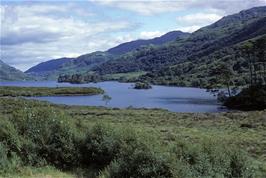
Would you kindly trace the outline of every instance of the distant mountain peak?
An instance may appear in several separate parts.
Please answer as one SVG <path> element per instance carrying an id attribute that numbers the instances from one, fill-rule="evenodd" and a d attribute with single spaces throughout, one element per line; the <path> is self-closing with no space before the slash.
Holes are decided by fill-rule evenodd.
<path id="1" fill-rule="evenodd" d="M 126 53 L 134 50 L 141 47 L 141 46 L 154 45 L 160 45 L 173 41 L 177 40 L 175 39 L 185 38 L 189 36 L 189 33 L 187 33 L 180 31 L 171 31 L 159 37 L 156 37 L 152 39 L 141 39 L 123 43 L 115 47 L 108 50 L 109 53 L 118 55 Z"/>

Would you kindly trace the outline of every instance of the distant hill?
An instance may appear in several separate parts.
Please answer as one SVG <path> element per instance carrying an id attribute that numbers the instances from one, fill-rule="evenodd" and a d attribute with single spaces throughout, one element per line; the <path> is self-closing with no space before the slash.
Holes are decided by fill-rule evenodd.
<path id="1" fill-rule="evenodd" d="M 160 45 L 173 41 L 180 39 L 183 39 L 189 36 L 190 33 L 186 33 L 179 31 L 171 31 L 159 37 L 153 38 L 154 39 L 142 40 L 137 40 L 124 43 L 117 46 L 108 50 L 109 53 L 119 55 L 124 54 L 128 52 L 132 51 L 143 46 L 152 45 Z"/>
<path id="2" fill-rule="evenodd" d="M 75 58 L 58 58 L 60 59 L 55 59 L 47 61 L 40 63 L 37 65 L 32 67 L 25 72 L 27 73 L 38 72 L 42 73 L 40 72 L 45 72 L 57 70 L 59 68 L 65 63 L 70 61 L 74 59 Z"/>
<path id="3" fill-rule="evenodd" d="M 30 77 L 21 71 L 4 63 L 4 62 L 0 60 L 0 81 L 12 81 L 27 80 L 34 79 Z"/>
<path id="4" fill-rule="evenodd" d="M 208 60 L 208 65 L 219 58 L 221 59 L 229 55 L 234 55 L 239 52 L 232 49 L 240 43 L 266 34 L 266 6 L 261 7 L 257 7 L 239 12 L 239 13 L 224 17 L 211 25 L 202 28 L 193 33 L 186 38 L 167 44 L 156 47 L 147 47 L 133 52 L 128 55 L 124 55 L 115 60 L 109 61 L 106 62 L 94 69 L 97 72 L 102 75 L 107 74 L 132 72 L 141 71 L 152 71 L 153 75 L 159 71 L 160 75 L 154 75 L 155 78 L 162 75 L 168 71 L 169 67 L 178 65 L 178 69 L 182 69 L 182 64 L 187 65 L 188 62 L 190 66 L 182 72 L 185 73 L 192 70 L 195 64 L 205 64 Z M 176 74 L 169 77 L 168 75 L 175 73 L 169 71 L 167 75 L 164 79 L 169 80 L 166 78 L 180 78 L 180 74 Z M 201 61 L 205 58 L 205 62 Z M 216 53 L 217 56 L 212 55 Z"/>
<path id="5" fill-rule="evenodd" d="M 105 52 L 93 52 L 93 53 L 82 55 L 76 58 L 65 58 L 55 59 L 44 62 L 32 67 L 26 71 L 26 73 L 32 76 L 34 76 L 40 79 L 47 80 L 56 80 L 59 75 L 62 74 L 87 73 L 92 67 L 95 67 L 111 59 L 113 59 L 113 55 L 110 54 Z"/>

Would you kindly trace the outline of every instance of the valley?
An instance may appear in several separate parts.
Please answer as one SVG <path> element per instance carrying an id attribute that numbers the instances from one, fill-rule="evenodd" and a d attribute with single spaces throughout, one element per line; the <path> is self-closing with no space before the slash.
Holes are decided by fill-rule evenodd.
<path id="1" fill-rule="evenodd" d="M 203 5 L 195 1 L 184 2 L 184 7 L 174 1 L 111 1 L 53 2 L 14 2 L 1 2 L 1 23 L 3 23 L 1 35 L 0 84 L 0 178 L 172 178 L 266 178 L 266 8 L 265 3 L 251 1 L 232 7 L 236 2 L 207 2 Z"/>

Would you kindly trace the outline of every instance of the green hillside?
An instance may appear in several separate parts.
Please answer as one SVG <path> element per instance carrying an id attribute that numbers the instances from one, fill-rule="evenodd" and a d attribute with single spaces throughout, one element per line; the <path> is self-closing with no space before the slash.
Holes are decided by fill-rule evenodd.
<path id="1" fill-rule="evenodd" d="M 197 79 L 196 83 L 192 78 L 198 78 L 206 79 L 207 75 L 207 68 L 217 65 L 217 62 L 229 62 L 237 74 L 243 72 L 248 69 L 242 53 L 241 55 L 241 46 L 249 40 L 253 41 L 266 35 L 266 6 L 254 8 L 240 12 L 240 13 L 224 17 L 212 25 L 202 28 L 192 34 L 186 39 L 178 40 L 172 43 L 158 47 L 151 46 L 143 48 L 127 54 L 115 60 L 111 60 L 93 69 L 100 74 L 124 73 L 129 72 L 144 71 L 151 72 L 141 77 L 140 80 L 147 80 L 153 83 L 161 84 L 174 85 L 199 86 L 204 86 L 204 82 L 202 85 Z"/>

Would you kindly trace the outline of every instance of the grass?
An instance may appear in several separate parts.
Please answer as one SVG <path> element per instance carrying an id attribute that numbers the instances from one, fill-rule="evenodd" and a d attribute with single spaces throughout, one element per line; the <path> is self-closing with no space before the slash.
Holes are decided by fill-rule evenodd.
<path id="1" fill-rule="evenodd" d="M 242 150 L 246 151 L 249 157 L 253 161 L 250 165 L 255 171 L 255 177 L 266 177 L 266 171 L 266 111 L 239 112 L 219 113 L 175 113 L 159 109 L 119 109 L 115 108 L 111 109 L 100 107 L 74 106 L 59 105 L 51 104 L 47 102 L 34 101 L 15 98 L 0 98 L 0 116 L 4 118 L 12 118 L 17 111 L 27 107 L 30 112 L 34 108 L 40 108 L 40 110 L 52 109 L 58 111 L 63 112 L 74 125 L 78 128 L 78 132 L 82 133 L 100 122 L 111 126 L 116 129 L 123 128 L 129 128 L 138 133 L 144 133 L 152 137 L 157 141 L 151 143 L 156 145 L 158 140 L 164 147 L 170 146 L 180 141 L 184 140 L 192 145 L 205 143 L 207 140 L 216 143 L 222 143 L 229 147 L 234 146 Z M 49 169 L 40 167 L 40 169 L 34 167 L 32 168 L 26 168 L 30 174 L 26 171 L 14 172 L 13 177 L 31 177 L 36 175 L 50 177 L 78 177 L 82 176 L 82 168 L 80 171 L 66 170 L 61 171 L 55 168 Z"/>
<path id="2" fill-rule="evenodd" d="M 58 87 L 54 88 L 48 87 L 25 87 L 5 86 L 0 86 L 0 97 L 7 96 L 14 96 L 12 97 L 19 96 L 65 96 L 72 95 L 70 96 L 77 95 L 90 95 L 103 94 L 104 92 L 102 89 L 93 87 Z"/>

